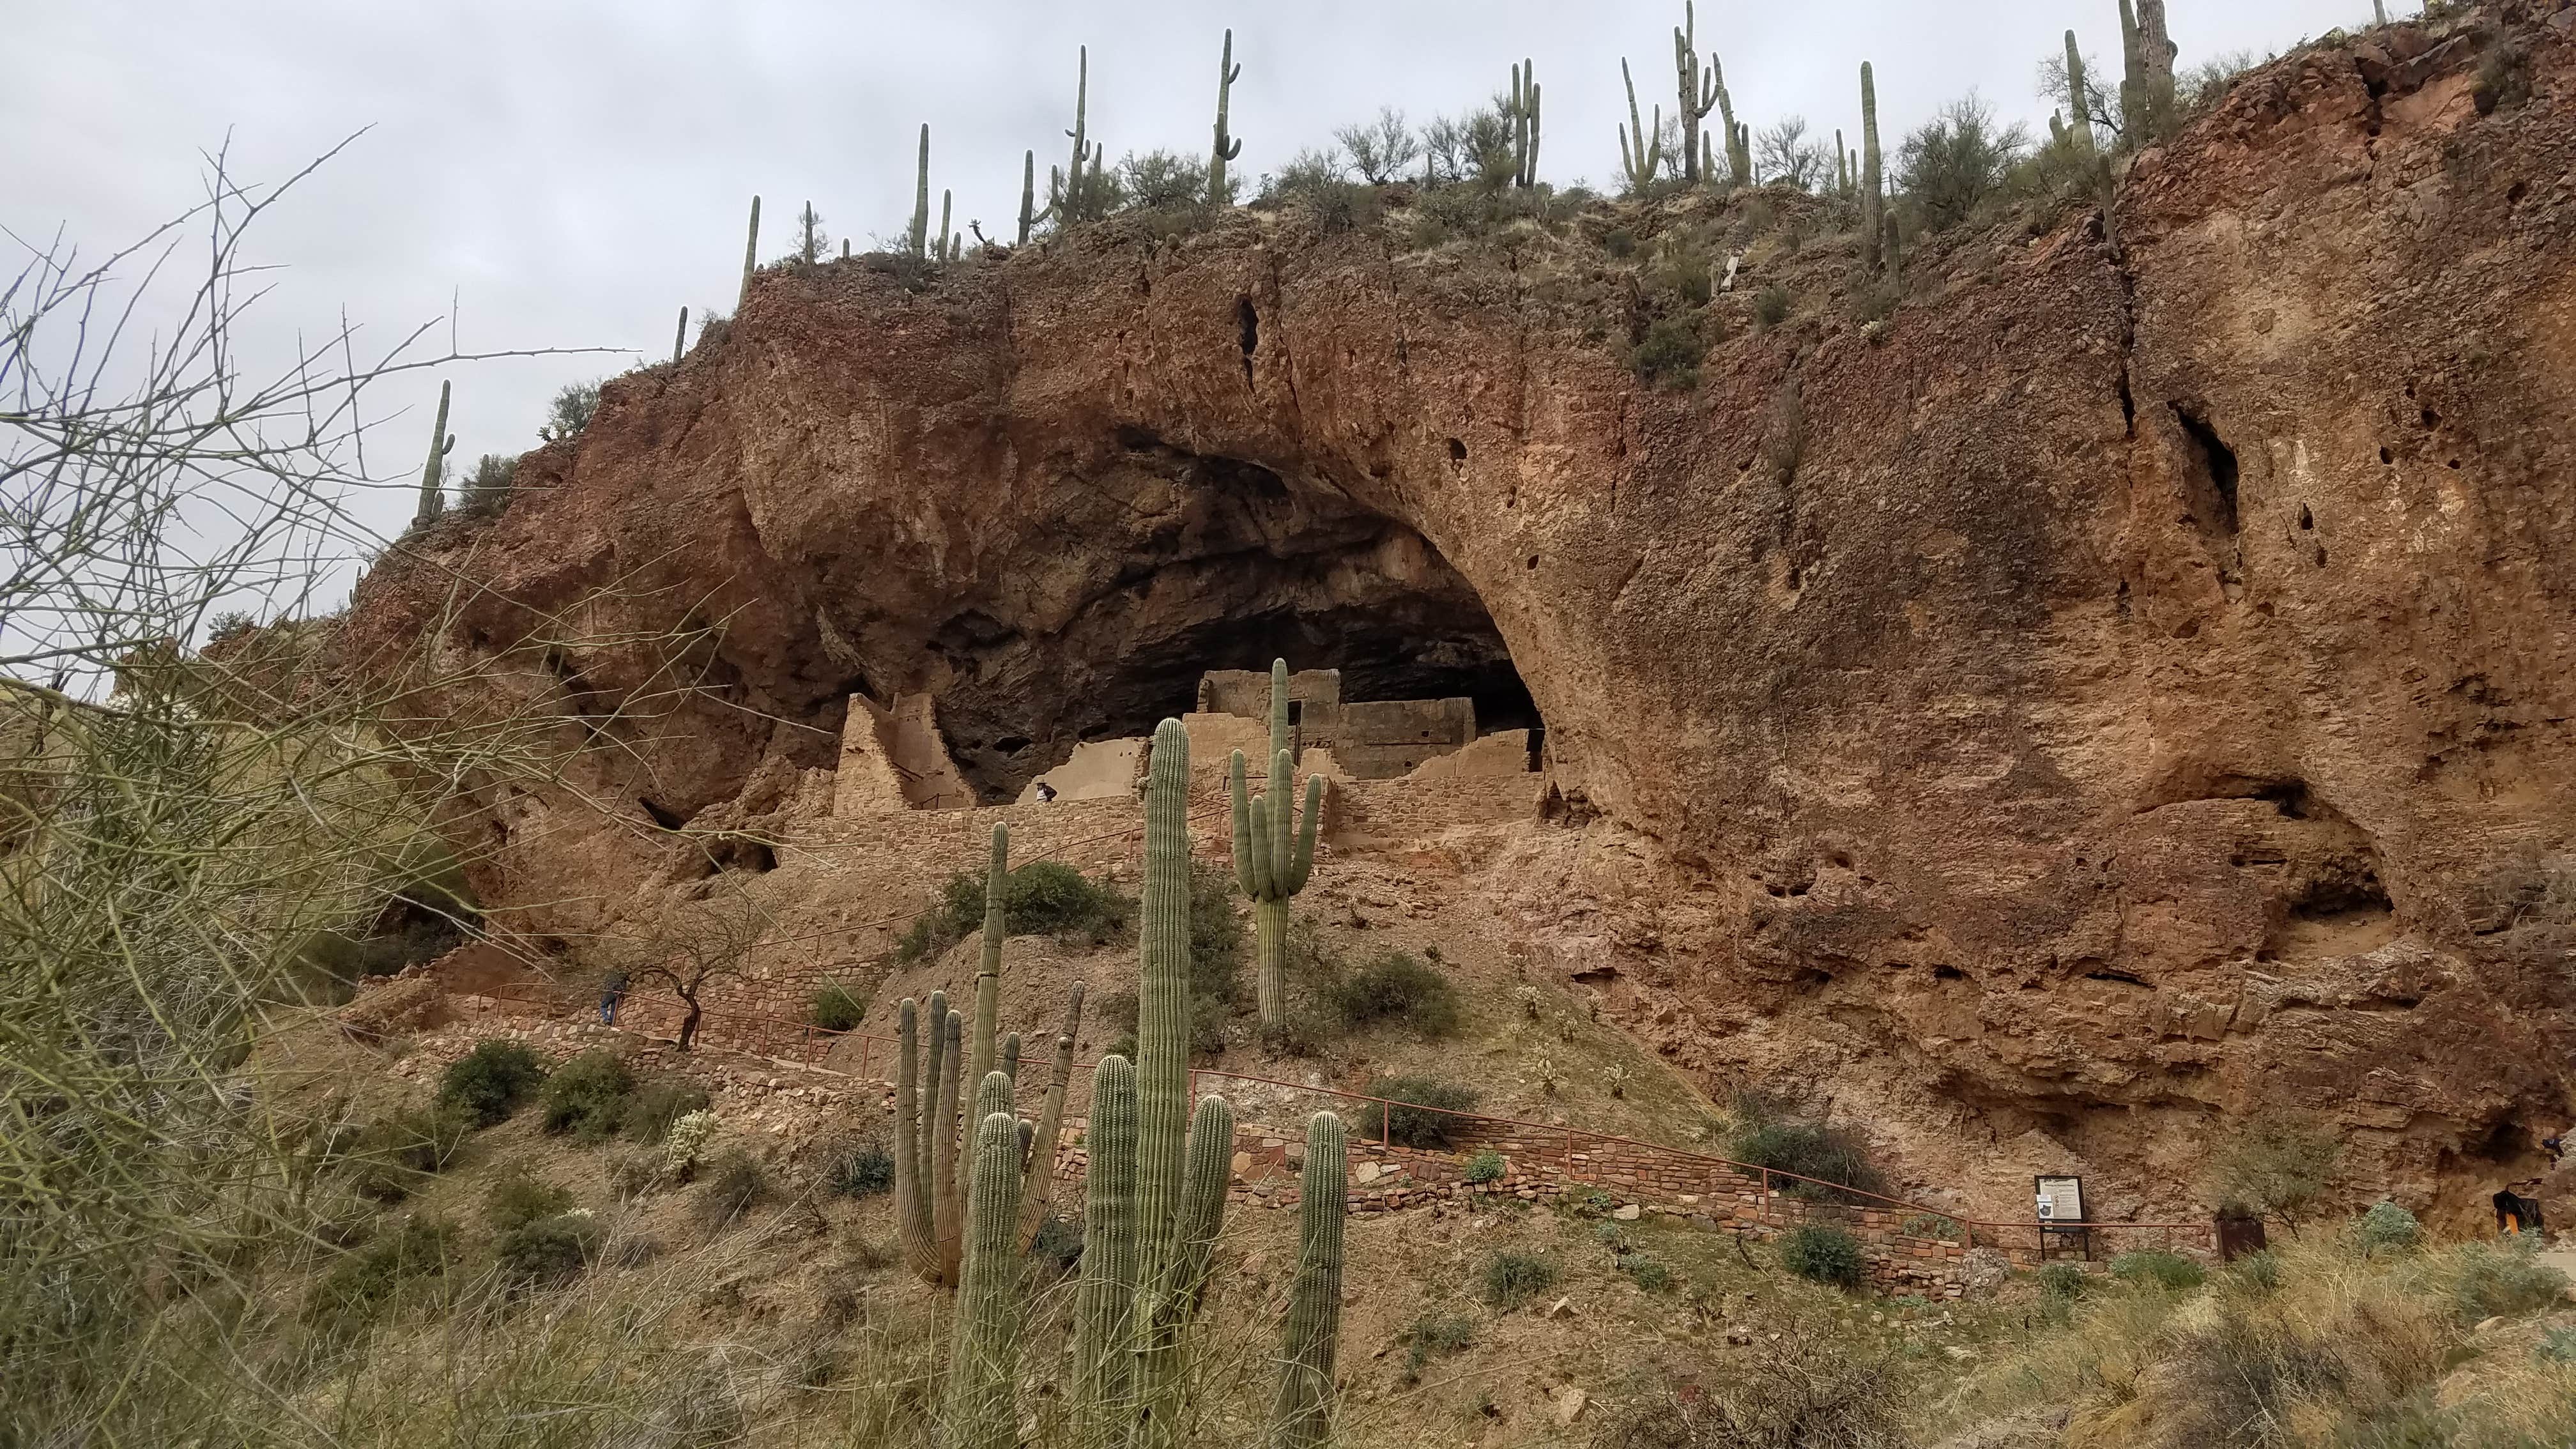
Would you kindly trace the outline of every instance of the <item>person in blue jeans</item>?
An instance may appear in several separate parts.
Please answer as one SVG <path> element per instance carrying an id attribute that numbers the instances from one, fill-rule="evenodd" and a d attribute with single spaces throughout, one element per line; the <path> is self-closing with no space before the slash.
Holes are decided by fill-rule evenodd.
<path id="1" fill-rule="evenodd" d="M 617 1010 L 628 985 L 627 972 L 620 970 L 611 974 L 604 984 L 603 993 L 600 1003 L 600 1018 L 603 1025 L 614 1025 Z"/>

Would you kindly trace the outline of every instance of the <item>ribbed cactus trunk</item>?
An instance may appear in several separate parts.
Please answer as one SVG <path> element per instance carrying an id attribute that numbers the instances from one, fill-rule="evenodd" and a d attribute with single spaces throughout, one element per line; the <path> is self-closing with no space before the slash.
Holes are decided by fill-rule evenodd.
<path id="1" fill-rule="evenodd" d="M 1020 1265 L 1016 1229 L 1020 1203 L 1019 1124 L 1006 1109 L 980 1117 L 973 1144 L 969 1219 L 943 1412 L 947 1449 L 1010 1449 L 1018 1443 L 1017 1383 L 1022 1306 L 1019 1290 Z M 1010 1084 L 995 1072 L 979 1088 L 980 1098 L 1008 1101 Z"/>
<path id="2" fill-rule="evenodd" d="M 1115 1434 L 1124 1428 L 1131 1399 L 1132 1328 L 1139 1269 L 1139 1233 L 1137 1187 L 1138 1094 L 1136 1070 L 1124 1057 L 1105 1056 L 1094 1069 L 1091 1114 L 1085 1143 L 1089 1159 L 1086 1190 L 1085 1243 L 1075 1309 L 1074 1409 L 1080 1429 L 1076 1443 L 1116 1442 Z"/>
<path id="3" fill-rule="evenodd" d="M 942 1023 L 931 1059 L 935 1094 L 929 1127 L 931 1218 L 940 1264 L 939 1282 L 952 1286 L 957 1283 L 962 1241 L 961 1203 L 956 1192 L 960 1099 L 963 1059 L 962 1016 L 946 1007 L 945 994 L 933 994 L 933 1017 Z"/>
<path id="4" fill-rule="evenodd" d="M 979 1083 L 995 1069 L 999 982 L 1006 929 L 1005 903 L 1009 881 L 1007 825 L 997 824 L 992 831 L 974 1009 L 972 1049 L 968 1065 L 968 1079 Z"/>
<path id="5" fill-rule="evenodd" d="M 2136 17 L 2144 85 L 2143 98 L 2145 129 L 2138 141 L 2141 146 L 2166 135 L 2172 129 L 2176 102 L 2175 49 L 2168 32 L 2166 0 L 2136 0 Z"/>
<path id="6" fill-rule="evenodd" d="M 1860 185 L 1861 191 L 1863 263 L 1868 271 L 1875 273 L 1882 266 L 1882 161 L 1877 125 L 1877 108 L 1872 65 L 1864 60 L 1860 70 L 1863 125 L 1863 143 Z"/>
<path id="7" fill-rule="evenodd" d="M 2087 82 L 2083 60 L 2074 30 L 2068 29 L 2063 36 L 2072 117 L 2070 129 L 2078 153 L 2088 158 L 2094 154 L 2095 145 L 2086 93 Z"/>
<path id="8" fill-rule="evenodd" d="M 1535 79 L 1534 59 L 1526 58 L 1513 71 L 1505 118 L 1513 126 L 1514 185 L 1524 189 L 1535 186 L 1542 125 L 1543 88 Z"/>
<path id="9" fill-rule="evenodd" d="M 1215 1242 L 1221 1231 L 1233 1150 L 1233 1114 L 1223 1097 L 1202 1097 L 1191 1120 L 1170 1254 L 1158 1268 L 1149 1267 L 1140 1281 L 1136 1317 L 1138 1344 L 1134 1449 L 1170 1449 L 1177 1444 L 1186 1408 L 1186 1337 L 1204 1295 Z"/>
<path id="10" fill-rule="evenodd" d="M 683 305 L 679 311 L 672 361 L 675 366 L 681 362 L 684 356 L 689 313 L 689 308 Z"/>
<path id="11" fill-rule="evenodd" d="M 455 441 L 447 426 L 450 408 L 451 384 L 443 381 L 429 450 L 422 478 L 413 526 L 423 526 L 439 517 L 444 507 L 443 484 L 445 460 Z"/>
<path id="12" fill-rule="evenodd" d="M 1036 208 L 1034 185 L 1034 151 L 1024 151 L 1024 168 L 1023 193 L 1019 215 L 1017 241 L 1024 245 L 1029 242 L 1036 226 L 1056 215 L 1060 194 L 1052 199 L 1044 209 Z"/>
<path id="13" fill-rule="evenodd" d="M 747 301 L 748 292 L 757 263 L 756 259 L 760 220 L 761 198 L 756 194 L 751 201 L 745 253 L 736 311 L 737 317 Z"/>
<path id="14" fill-rule="evenodd" d="M 1629 121 L 1621 133 L 1622 163 L 1630 193 L 1643 196 L 1650 186 L 1661 163 L 1660 107 L 1655 107 L 1655 128 L 1650 132 L 1641 119 L 1635 94 L 1633 79 L 1628 62 L 1623 58 L 1622 71 L 1627 93 Z"/>
<path id="15" fill-rule="evenodd" d="M 2118 9 L 2122 40 L 2123 76 L 2120 92 L 2122 140 L 2127 149 L 2137 149 L 2145 143 L 2147 125 L 2145 112 L 2147 89 L 2144 44 L 2132 0 L 2119 0 Z"/>
<path id="16" fill-rule="evenodd" d="M 2373 0 L 2374 18 L 2374 25 L 2384 28 L 2388 23 L 2387 13 L 2384 7 L 2384 0 Z"/>
<path id="17" fill-rule="evenodd" d="M 1246 761 L 1239 750 L 1230 760 L 1229 781 L 1237 884 L 1254 906 L 1256 933 L 1256 1000 L 1260 1023 L 1267 1029 L 1286 1024 L 1286 956 L 1290 900 L 1304 888 L 1310 877 L 1323 783 L 1320 776 L 1309 778 L 1303 825 L 1296 819 L 1293 790 L 1294 759 L 1289 729 L 1289 672 L 1283 659 L 1273 661 L 1269 715 L 1268 793 L 1259 800 L 1247 799 Z"/>
<path id="18" fill-rule="evenodd" d="M 1281 1355 L 1281 1375 L 1270 1427 L 1271 1449 L 1316 1449 L 1330 1440 L 1335 1368 L 1342 1289 L 1343 1232 L 1347 1206 L 1347 1132 L 1338 1117 L 1325 1112 L 1310 1119 L 1301 1184 L 1299 1253 Z"/>
<path id="19" fill-rule="evenodd" d="M 1214 208 L 1228 205 L 1227 164 L 1240 156 L 1242 142 L 1230 133 L 1230 87 L 1241 74 L 1241 67 L 1232 61 L 1232 33 L 1230 28 L 1225 31 L 1220 67 L 1220 81 L 1209 169 L 1207 203 Z"/>
<path id="20" fill-rule="evenodd" d="M 1059 220 L 1065 224 L 1089 218 L 1084 206 L 1086 162 L 1089 158 L 1087 135 L 1087 45 L 1080 48 L 1075 126 L 1070 133 L 1072 149 L 1063 192 L 1058 204 Z"/>
<path id="21" fill-rule="evenodd" d="M 1679 119 L 1684 147 L 1683 178 L 1686 183 L 1697 185 L 1703 178 L 1703 121 L 1716 103 L 1715 65 L 1702 70 L 1695 41 L 1695 4 L 1685 0 L 1686 26 L 1675 28 L 1673 35 L 1679 95 Z M 1713 179 L 1715 157 L 1706 158 Z"/>
<path id="22" fill-rule="evenodd" d="M 925 122 L 920 128 L 916 180 L 916 204 L 909 233 L 909 247 L 912 255 L 917 261 L 929 258 L 928 214 L 930 142 L 930 126 Z"/>
<path id="23" fill-rule="evenodd" d="M 908 997 L 900 1003 L 898 1019 L 898 1050 L 896 1070 L 895 1182 L 898 1234 L 907 1264 L 926 1281 L 936 1285 L 941 1281 L 941 1265 L 932 1226 L 925 1130 L 920 1093 L 921 1077 L 918 1067 L 918 1004 Z M 934 1025 L 931 1056 L 936 1059 L 938 1028 Z"/>
<path id="24" fill-rule="evenodd" d="M 1064 1024 L 1056 1039 L 1049 1084 L 1039 1120 L 1035 1125 L 1026 1159 L 1019 1238 L 1024 1249 L 1032 1242 L 1048 1211 L 1054 1162 L 1072 1071 L 1085 991 L 1083 984 L 1075 983 L 1070 990 Z"/>

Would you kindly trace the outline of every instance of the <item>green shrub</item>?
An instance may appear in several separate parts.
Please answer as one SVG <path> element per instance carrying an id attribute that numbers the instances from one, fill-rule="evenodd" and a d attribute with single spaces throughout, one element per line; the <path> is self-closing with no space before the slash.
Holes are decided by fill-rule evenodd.
<path id="1" fill-rule="evenodd" d="M 2548 1361 L 2563 1364 L 2576 1363 L 2576 1327 L 2563 1327 L 2546 1330 L 2537 1349 L 2539 1356 Z"/>
<path id="2" fill-rule="evenodd" d="M 1608 1193 L 1596 1187 L 1588 1187 L 1578 1191 L 1568 1192 L 1558 1200 L 1563 1210 L 1579 1218 L 1594 1218 L 1605 1217 L 1617 1207 L 1616 1200 Z"/>
<path id="3" fill-rule="evenodd" d="M 1246 930 L 1236 903 L 1238 896 L 1232 872 L 1203 861 L 1193 863 L 1190 881 L 1191 990 L 1193 1002 L 1204 999 L 1226 1004 L 1237 1001 Z"/>
<path id="4" fill-rule="evenodd" d="M 1445 1147 L 1451 1144 L 1451 1133 L 1462 1125 L 1451 1113 L 1472 1111 L 1478 1099 L 1472 1090 L 1425 1076 L 1403 1076 L 1380 1079 L 1370 1094 L 1396 1104 L 1381 1111 L 1384 1136 L 1395 1144 L 1421 1148 Z"/>
<path id="5" fill-rule="evenodd" d="M 1729 1153 L 1741 1162 L 1806 1179 L 1775 1184 L 1775 1189 L 1791 1196 L 1824 1201 L 1860 1201 L 1862 1195 L 1883 1192 L 1886 1183 L 1870 1159 L 1865 1138 L 1851 1129 L 1795 1120 L 1780 1101 L 1758 1094 L 1745 1094 L 1736 1100 L 1737 1127 Z M 1830 1184 L 1853 1190 L 1845 1193 Z"/>
<path id="6" fill-rule="evenodd" d="M 2201 1264 L 2191 1258 L 2167 1251 L 2150 1249 L 2133 1251 L 2117 1255 L 2109 1262 L 2108 1269 L 2113 1276 L 2127 1282 L 2140 1284 L 2149 1283 L 2168 1290 L 2185 1290 L 2199 1287 L 2205 1280 L 2205 1271 Z"/>
<path id="7" fill-rule="evenodd" d="M 2060 1262 L 2043 1265 L 2036 1274 L 2037 1282 L 2044 1293 L 2053 1298 L 2071 1300 L 2082 1296 L 2088 1285 L 2088 1276 L 2075 1264 Z"/>
<path id="8" fill-rule="evenodd" d="M 1897 181 L 1929 230 L 1938 231 L 1974 218 L 2004 196 L 2006 179 L 2029 146 L 2028 134 L 2019 123 L 1998 125 L 1992 108 L 1973 95 L 1941 107 L 1934 119 L 1907 136 L 1895 157 Z"/>
<path id="9" fill-rule="evenodd" d="M 1777 1251 L 1781 1266 L 1796 1276 L 1817 1282 L 1845 1288 L 1858 1287 L 1866 1276 L 1860 1241 L 1847 1231 L 1829 1225 L 1800 1224 L 1783 1235 Z"/>
<path id="10" fill-rule="evenodd" d="M 1641 1253 L 1631 1253 L 1621 1257 L 1617 1265 L 1641 1290 L 1651 1293 L 1669 1292 L 1676 1280 L 1673 1270 L 1663 1262 Z"/>
<path id="11" fill-rule="evenodd" d="M 1463 1318 L 1443 1318 L 1425 1317 L 1417 1320 L 1398 1336 L 1407 1348 L 1407 1362 L 1404 1377 L 1407 1384 L 1418 1382 L 1422 1371 L 1434 1357 L 1454 1356 L 1472 1346 L 1474 1341 L 1474 1327 L 1471 1321 Z"/>
<path id="12" fill-rule="evenodd" d="M 1478 1185 L 1499 1181 L 1506 1175 L 1508 1168 L 1507 1160 L 1497 1151 L 1488 1149 L 1477 1152 L 1469 1161 L 1463 1171 L 1463 1179 L 1467 1184 Z"/>
<path id="13" fill-rule="evenodd" d="M 621 1055 L 606 1049 L 595 1049 L 579 1054 L 559 1067 L 545 1082 L 541 1096 L 543 1129 L 552 1133 L 574 1132 L 583 1141 L 594 1142 L 604 1140 L 618 1131 L 634 1081 Z"/>
<path id="14" fill-rule="evenodd" d="M 2484 1243 L 2466 1244 L 2454 1250 L 2447 1265 L 2448 1293 L 2459 1320 L 2472 1325 L 2488 1318 L 2542 1310 L 2554 1306 L 2569 1289 L 2568 1276 L 2536 1259 L 2537 1239 L 2527 1235 L 2502 1246 Z"/>
<path id="15" fill-rule="evenodd" d="M 826 1158 L 823 1174 L 826 1188 L 837 1195 L 855 1198 L 865 1198 L 891 1191 L 894 1179 L 894 1159 L 884 1144 L 873 1141 L 851 1141 L 836 1145 Z"/>
<path id="16" fill-rule="evenodd" d="M 350 1328 L 371 1317 L 413 1281 L 442 1275 L 460 1257 L 455 1229 L 435 1217 L 418 1216 L 405 1219 L 395 1231 L 341 1258 L 309 1291 L 303 1308 L 307 1320 L 335 1328 Z"/>
<path id="17" fill-rule="evenodd" d="M 1654 320 L 1629 352 L 1629 364 L 1641 380 L 1676 390 L 1690 390 L 1698 385 L 1698 369 L 1708 348 L 1697 325 L 1687 317 L 1665 317 Z"/>
<path id="18" fill-rule="evenodd" d="M 411 1195 L 425 1179 L 440 1172 L 455 1161 L 476 1122 L 470 1110 L 460 1104 L 444 1102 L 435 1106 L 408 1106 L 359 1130 L 347 1154 L 353 1190 L 374 1201 L 391 1204 Z"/>
<path id="19" fill-rule="evenodd" d="M 1903 1236 L 1962 1243 L 1965 1239 L 1957 1221 L 1944 1215 L 1932 1214 L 1918 1214 L 1907 1219 L 1900 1230 Z"/>
<path id="20" fill-rule="evenodd" d="M 2341 1142 L 2322 1126 L 2298 1117 L 2267 1117 L 2248 1121 L 2223 1141 L 2210 1163 L 2210 1183 L 2224 1213 L 2233 1210 L 2260 1217 L 2276 1217 L 2296 1229 L 2300 1215 L 2325 1192 L 2340 1156 Z"/>
<path id="21" fill-rule="evenodd" d="M 695 1205 L 699 1223 L 711 1231 L 729 1226 L 767 1198 L 771 1190 L 768 1176 L 761 1164 L 740 1147 L 726 1150 L 711 1164 Z"/>
<path id="22" fill-rule="evenodd" d="M 565 1212 L 573 1206 L 573 1196 L 568 1190 L 536 1178 L 524 1170 L 511 1170 L 495 1180 L 487 1190 L 485 1200 L 485 1218 L 493 1228 L 505 1233 L 542 1218 L 552 1217 Z"/>
<path id="23" fill-rule="evenodd" d="M 1495 1254 L 1487 1263 L 1482 1273 L 1481 1294 L 1484 1302 L 1500 1311 L 1510 1311 L 1555 1285 L 1559 1275 L 1556 1265 L 1544 1257 L 1508 1251 Z"/>
<path id="24" fill-rule="evenodd" d="M 497 1268 L 504 1283 L 515 1289 L 555 1286 L 570 1280 L 596 1257 L 603 1230 L 587 1211 L 575 1210 L 530 1220 L 502 1234 L 496 1244 Z"/>
<path id="25" fill-rule="evenodd" d="M 494 1039 L 482 1041 L 444 1072 L 438 1100 L 463 1108 L 477 1127 L 488 1126 L 505 1119 L 516 1106 L 545 1079 L 545 1072 L 532 1051 L 518 1043 Z"/>
<path id="26" fill-rule="evenodd" d="M 809 1019 L 813 1025 L 823 1030 L 837 1033 L 855 1030 L 864 1018 L 868 1003 L 865 997 L 839 982 L 830 982 L 818 991 L 812 1002 Z"/>
<path id="27" fill-rule="evenodd" d="M 1784 286 L 1773 284 L 1765 287 L 1757 294 L 1755 302 L 1756 319 L 1764 328 L 1775 326 L 1787 319 L 1792 307 L 1792 296 Z"/>
<path id="28" fill-rule="evenodd" d="M 2356 1228 L 2358 1240 L 2366 1253 L 2411 1247 L 2419 1241 L 2421 1235 L 2420 1224 L 2413 1214 L 2392 1201 L 2384 1200 L 2375 1204 L 2362 1215 Z"/>
<path id="29" fill-rule="evenodd" d="M 1011 872 L 1005 889 L 1004 918 L 1006 936 L 1049 935 L 1069 944 L 1101 946 L 1117 938 L 1131 922 L 1135 903 L 1104 884 L 1085 877 L 1073 867 L 1057 860 L 1034 860 Z M 897 951 L 906 960 L 920 959 L 981 931 L 985 909 L 986 879 L 981 872 L 953 874 L 941 887 L 941 904 L 916 922 Z"/>
<path id="30" fill-rule="evenodd" d="M 1326 997 L 1346 1025 L 1355 1029 L 1386 1021 L 1396 1022 L 1425 1038 L 1445 1037 L 1456 1030 L 1461 1016 L 1456 990 L 1439 971 L 1407 952 L 1389 951 L 1325 987 Z"/>
<path id="31" fill-rule="evenodd" d="M 2227 1273 L 2234 1282 L 2257 1293 L 2269 1293 L 2279 1287 L 2281 1278 L 2280 1258 L 2268 1249 L 2245 1254 L 2227 1266 Z"/>
<path id="32" fill-rule="evenodd" d="M 644 1080 L 627 1098 L 619 1126 L 620 1133 L 631 1141 L 653 1145 L 664 1141 L 674 1123 L 686 1115 L 705 1110 L 712 1102 L 706 1090 L 685 1079 L 658 1075 Z"/>

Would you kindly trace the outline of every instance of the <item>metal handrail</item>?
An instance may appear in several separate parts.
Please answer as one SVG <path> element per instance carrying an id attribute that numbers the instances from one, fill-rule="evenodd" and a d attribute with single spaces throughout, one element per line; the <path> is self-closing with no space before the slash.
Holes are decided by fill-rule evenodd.
<path id="1" fill-rule="evenodd" d="M 1763 1216 L 1769 1216 L 1776 1183 L 1803 1184 L 1921 1216 L 1939 1217 L 1968 1229 L 1972 1246 L 1976 1229 L 1987 1229 L 1993 1238 L 2027 1230 L 2039 1239 L 2047 1226 L 2208 1234 L 2209 1224 L 2192 1223 L 2126 1222 L 2041 1225 L 1987 1220 L 1822 1179 L 1607 1132 L 1436 1107 L 1213 1068 L 1191 1068 L 1190 1091 L 1195 1100 L 1201 1076 L 1259 1084 L 1378 1106 L 1381 1120 L 1380 1142 L 1392 1147 L 1391 1110 L 1399 1106 L 1452 1119 L 1631 1148 L 1687 1163 L 1730 1170 L 1758 1181 Z M 797 1033 L 797 1065 L 863 1081 L 873 1044 L 899 1045 L 901 1039 L 857 1031 L 836 1031 L 757 1013 L 702 1007 L 701 1026 L 722 1019 L 760 1023 L 761 1054 L 785 1060 L 766 1050 L 779 1027 Z M 826 1055 L 833 1044 L 852 1040 L 862 1044 L 857 1071 L 846 1073 L 816 1065 L 814 1047 L 820 1042 Z M 1097 1063 L 1076 1061 L 1074 1067 L 1094 1071 Z M 674 996 L 671 1000 L 684 1012 L 687 1004 Z"/>

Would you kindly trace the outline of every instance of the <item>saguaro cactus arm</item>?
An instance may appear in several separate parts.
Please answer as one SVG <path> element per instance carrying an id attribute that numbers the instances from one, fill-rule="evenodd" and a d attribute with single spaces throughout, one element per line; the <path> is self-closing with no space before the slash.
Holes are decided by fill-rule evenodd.
<path id="1" fill-rule="evenodd" d="M 936 1092 L 931 1124 L 931 1160 L 932 1226 L 940 1257 L 940 1282 L 953 1286 L 956 1282 L 962 1244 L 962 1206 L 957 1189 L 958 1125 L 963 1062 L 962 1015 L 952 1010 L 941 1011 L 945 1004 L 941 996 L 933 996 L 934 1016 L 943 1016 L 940 1054 L 934 1058 Z"/>
<path id="2" fill-rule="evenodd" d="M 1701 126 L 1717 100 L 1718 88 L 1714 63 L 1705 70 L 1700 66 L 1695 37 L 1695 4 L 1685 0 L 1686 26 L 1674 28 L 1673 35 L 1679 96 L 1679 115 L 1684 147 L 1684 181 L 1695 184 L 1702 179 Z M 1707 161 L 1713 172 L 1715 161 L 1713 156 Z"/>
<path id="3" fill-rule="evenodd" d="M 895 1161 L 898 1234 L 907 1263 L 923 1279 L 937 1285 L 941 1275 L 939 1256 L 932 1229 L 928 1164 L 925 1158 L 917 1042 L 919 1008 L 912 998 L 904 998 L 899 1007 L 896 1082 Z M 931 1056 L 937 1057 L 936 1031 Z"/>
<path id="4" fill-rule="evenodd" d="M 1080 48 L 1075 126 L 1067 133 L 1072 143 L 1072 151 L 1059 208 L 1060 221 L 1066 223 L 1089 218 L 1085 205 L 1085 170 L 1090 154 L 1086 137 L 1087 113 L 1087 45 Z"/>
<path id="5" fill-rule="evenodd" d="M 1655 107 L 1655 130 L 1648 131 L 1640 118 L 1629 64 L 1623 57 L 1622 70 L 1628 98 L 1629 121 L 1621 133 L 1622 164 L 1632 193 L 1642 194 L 1650 187 L 1661 164 L 1660 107 Z"/>
<path id="6" fill-rule="evenodd" d="M 1029 241 L 1036 226 L 1052 218 L 1056 213 L 1061 191 L 1060 178 L 1056 181 L 1048 206 L 1042 209 L 1036 208 L 1034 186 L 1034 150 L 1024 151 L 1024 177 L 1017 240 L 1023 246 Z M 1061 177 L 1051 167 L 1051 177 Z"/>
<path id="7" fill-rule="evenodd" d="M 1138 1273 L 1139 1244 L 1136 1191 L 1138 1100 L 1136 1071 L 1124 1056 L 1105 1056 L 1094 1069 L 1092 1108 L 1086 1145 L 1089 1156 L 1082 1277 L 1076 1295 L 1074 1401 L 1077 1418 L 1087 1429 L 1078 1441 L 1088 1443 L 1106 1438 L 1103 1427 L 1118 1420 L 1128 1400 L 1132 1316 Z"/>
<path id="8" fill-rule="evenodd" d="M 1342 1288 L 1343 1230 L 1347 1208 L 1347 1142 L 1345 1129 L 1338 1117 L 1325 1112 L 1310 1119 L 1301 1183 L 1299 1252 L 1283 1340 L 1280 1380 L 1270 1424 L 1270 1449 L 1315 1449 L 1329 1441 Z"/>
<path id="9" fill-rule="evenodd" d="M 2078 152 L 2088 158 L 2094 154 L 2095 146 L 2087 94 L 2087 81 L 2083 61 L 2074 30 L 2068 29 L 2064 34 L 2064 40 L 2071 120 L 2070 129 Z"/>

